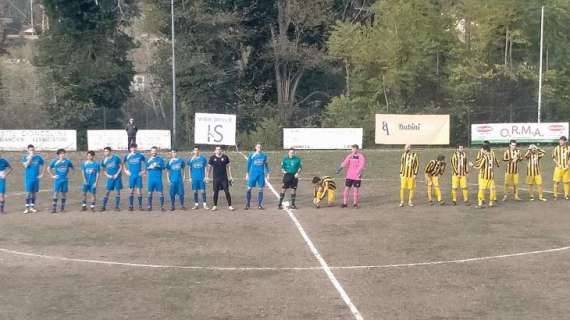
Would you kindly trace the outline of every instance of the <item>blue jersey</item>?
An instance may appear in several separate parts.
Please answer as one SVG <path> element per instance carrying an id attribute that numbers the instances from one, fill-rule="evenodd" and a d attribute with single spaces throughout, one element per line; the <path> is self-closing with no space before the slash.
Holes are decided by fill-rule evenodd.
<path id="1" fill-rule="evenodd" d="M 205 156 L 201 155 L 197 156 L 199 157 L 194 157 L 189 159 L 188 164 L 190 168 L 191 179 L 201 181 L 205 179 L 205 171 L 208 164 L 208 161 Z"/>
<path id="2" fill-rule="evenodd" d="M 97 162 L 93 161 L 86 161 L 81 164 L 81 169 L 85 178 L 85 183 L 88 185 L 94 185 L 96 181 L 97 175 L 98 174 L 100 170 L 100 166 Z"/>
<path id="3" fill-rule="evenodd" d="M 118 172 L 120 176 L 120 167 L 122 162 L 118 155 L 112 155 L 102 160 L 101 165 L 101 167 L 106 169 L 107 173 L 107 174 L 115 176 Z"/>
<path id="4" fill-rule="evenodd" d="M 127 154 L 124 158 L 124 162 L 127 167 L 127 170 L 134 176 L 138 176 L 142 170 L 142 166 L 144 165 L 145 161 L 145 156 L 141 153 L 136 152 L 138 153 L 130 154 L 132 153 Z"/>
<path id="5" fill-rule="evenodd" d="M 182 174 L 185 167 L 185 163 L 184 160 L 177 158 L 171 158 L 168 162 L 166 167 L 169 173 L 170 182 L 172 183 L 183 182 L 182 180 L 183 176 Z"/>
<path id="6" fill-rule="evenodd" d="M 0 172 L 2 172 L 11 167 L 9 163 L 6 159 L 2 158 L 0 158 Z"/>
<path id="7" fill-rule="evenodd" d="M 162 180 L 162 172 L 165 168 L 165 164 L 163 158 L 159 156 L 155 156 L 157 157 L 151 157 L 146 161 L 146 165 L 148 174 L 148 177 L 149 181 L 158 181 Z"/>
<path id="8" fill-rule="evenodd" d="M 73 168 L 73 165 L 71 161 L 67 159 L 59 160 L 60 159 L 55 159 L 50 162 L 49 168 L 53 170 L 52 173 L 56 176 L 56 180 L 60 181 L 67 180 L 69 171 Z"/>
<path id="9" fill-rule="evenodd" d="M 36 154 L 32 156 L 32 159 L 30 163 L 25 169 L 25 176 L 26 180 L 36 180 L 40 173 L 40 169 L 44 164 L 44 160 L 41 156 Z M 28 158 L 28 155 L 23 155 L 21 161 L 22 163 L 26 163 Z"/>
<path id="10" fill-rule="evenodd" d="M 266 154 L 262 152 L 257 154 L 252 152 L 248 157 L 247 166 L 248 174 L 253 176 L 254 175 L 263 175 L 269 172 L 268 158 Z"/>

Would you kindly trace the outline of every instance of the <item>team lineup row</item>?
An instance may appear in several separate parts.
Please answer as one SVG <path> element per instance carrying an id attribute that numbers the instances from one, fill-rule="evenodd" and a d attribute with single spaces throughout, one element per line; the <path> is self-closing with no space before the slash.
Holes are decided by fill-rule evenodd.
<path id="1" fill-rule="evenodd" d="M 495 168 L 500 167 L 500 162 L 487 140 L 478 153 L 474 162 L 469 161 L 463 147 L 459 146 L 451 158 L 452 176 L 452 190 L 451 194 L 452 202 L 456 206 L 458 189 L 462 189 L 463 201 L 469 205 L 469 196 L 467 180 L 470 166 L 478 170 L 478 181 L 477 208 L 483 208 L 486 200 L 486 193 L 489 193 L 488 206 L 493 207 L 497 199 L 495 180 Z M 515 139 L 511 141 L 501 160 L 505 163 L 504 192 L 503 202 L 507 200 L 509 191 L 512 187 L 514 200 L 520 201 L 519 190 L 519 162 L 527 159 L 526 182 L 528 186 L 530 201 L 534 200 L 534 191 L 537 190 L 539 201 L 547 201 L 544 197 L 543 181 L 541 171 L 541 162 L 546 153 L 534 145 L 530 145 L 524 156 Z M 570 190 L 570 149 L 567 143 L 567 138 L 563 135 L 559 140 L 559 145 L 554 148 L 552 158 L 554 162 L 553 185 L 553 198 L 558 199 L 559 184 L 563 184 L 564 198 L 568 201 Z M 418 156 L 408 144 L 401 158 L 400 171 L 401 180 L 400 197 L 400 207 L 404 206 L 404 199 L 405 191 L 409 189 L 408 206 L 414 206 L 413 202 L 416 180 L 419 168 Z M 434 160 L 429 161 L 425 169 L 425 181 L 427 186 L 428 200 L 433 203 L 433 191 L 439 204 L 444 204 L 438 177 L 443 176 L 446 166 L 444 155 L 440 155 Z"/>
<path id="2" fill-rule="evenodd" d="M 213 192 L 213 210 L 217 210 L 219 192 L 224 191 L 229 209 L 233 211 L 230 189 L 233 181 L 229 157 L 225 155 L 221 147 L 216 147 L 214 154 L 208 159 L 201 154 L 198 147 L 194 148 L 190 159 L 179 159 L 175 150 L 171 151 L 171 158 L 166 161 L 159 155 L 156 147 L 151 148 L 149 158 L 137 150 L 137 144 L 132 144 L 129 149 L 129 153 L 121 158 L 108 147 L 104 149 L 104 159 L 100 162 L 95 161 L 95 152 L 89 151 L 81 165 L 83 201 L 82 210 L 95 210 L 97 187 L 101 174 L 106 177 L 105 191 L 100 210 L 106 211 L 111 194 L 115 193 L 115 211 L 120 209 L 123 172 L 127 176 L 129 193 L 128 200 L 128 210 L 134 211 L 136 194 L 139 209 L 143 211 L 143 177 L 147 175 L 147 210 L 153 210 L 153 193 L 159 193 L 159 210 L 165 211 L 163 176 L 165 171 L 169 188 L 170 210 L 175 211 L 176 198 L 184 210 L 186 171 L 187 165 L 193 195 L 194 205 L 192 209 L 198 209 L 201 200 L 203 208 L 208 209 L 206 190 L 206 183 L 212 180 Z M 59 201 L 61 211 L 65 210 L 66 196 L 69 189 L 69 174 L 74 168 L 73 163 L 67 158 L 64 149 L 57 150 L 57 157 L 46 166 L 42 157 L 36 153 L 33 145 L 29 145 L 27 154 L 20 159 L 24 169 L 24 189 L 26 193 L 25 213 L 36 212 L 36 195 L 39 190 L 40 180 L 46 171 L 53 179 L 52 213 L 56 213 Z M 481 209 L 485 201 L 485 192 L 489 191 L 489 206 L 493 206 L 496 200 L 495 168 L 499 167 L 499 161 L 487 141 L 477 155 L 474 163 L 469 161 L 461 145 L 452 156 L 452 203 L 456 205 L 458 189 L 462 190 L 464 203 L 469 204 L 467 180 L 470 167 L 479 169 L 477 205 Z M 534 201 L 534 189 L 538 190 L 538 199 L 544 201 L 540 162 L 546 153 L 532 144 L 524 156 L 513 139 L 501 160 L 506 163 L 504 200 L 507 200 L 508 189 L 512 187 L 514 199 L 520 200 L 519 191 L 518 163 L 524 159 L 528 160 L 527 169 L 527 183 L 529 187 L 530 199 Z M 267 156 L 258 143 L 248 157 L 245 179 L 247 184 L 245 210 L 251 207 L 253 189 L 258 188 L 257 207 L 263 209 L 264 188 L 270 172 Z M 359 192 L 366 163 L 366 159 L 357 145 L 353 145 L 352 150 L 337 169 L 337 175 L 346 168 L 346 176 L 342 207 L 347 207 L 352 192 L 354 208 L 359 208 Z M 400 160 L 400 207 L 404 206 L 404 191 L 408 190 L 408 205 L 412 207 L 416 186 L 416 179 L 419 169 L 419 157 L 407 144 Z M 283 181 L 278 207 L 282 210 L 286 191 L 291 188 L 289 208 L 296 209 L 296 192 L 303 162 L 291 148 L 281 162 Z M 570 186 L 570 153 L 566 137 L 561 137 L 559 145 L 553 150 L 554 172 L 554 199 L 558 197 L 558 185 L 563 183 L 565 199 L 568 199 Z M 444 204 L 439 179 L 446 169 L 445 157 L 441 155 L 436 159 L 429 161 L 425 169 L 428 200 L 433 203 L 433 192 L 439 204 Z M 318 209 L 325 198 L 330 205 L 334 203 L 336 196 L 336 185 L 332 176 L 313 177 L 313 202 Z M 12 170 L 8 161 L 0 157 L 0 212 L 4 212 L 6 185 L 6 178 Z"/>

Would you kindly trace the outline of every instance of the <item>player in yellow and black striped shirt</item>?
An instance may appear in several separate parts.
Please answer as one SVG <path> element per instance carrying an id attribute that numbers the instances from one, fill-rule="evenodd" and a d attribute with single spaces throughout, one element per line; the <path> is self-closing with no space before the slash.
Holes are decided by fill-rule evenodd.
<path id="1" fill-rule="evenodd" d="M 539 196 L 539 201 L 547 201 L 543 196 L 543 185 L 540 167 L 540 160 L 544 157 L 545 153 L 543 150 L 539 149 L 534 145 L 530 145 L 526 153 L 524 158 L 528 160 L 527 169 L 527 181 L 530 198 L 532 202 L 534 199 L 534 185 L 537 188 Z"/>
<path id="2" fill-rule="evenodd" d="M 488 189 L 490 193 L 489 200 L 489 207 L 493 207 L 496 200 L 496 190 L 494 177 L 494 168 L 499 167 L 499 164 L 493 152 L 492 153 L 489 145 L 484 145 L 480 157 L 476 161 L 475 168 L 479 169 L 478 189 L 478 208 L 482 208 L 485 200 L 485 193 Z"/>
<path id="3" fill-rule="evenodd" d="M 506 164 L 505 168 L 504 189 L 504 194 L 503 201 L 506 201 L 508 196 L 508 190 L 509 186 L 512 186 L 515 200 L 520 201 L 518 190 L 519 181 L 518 168 L 518 163 L 523 160 L 522 154 L 518 147 L 516 140 L 510 140 L 509 148 L 505 151 L 503 156 L 503 160 Z"/>
<path id="4" fill-rule="evenodd" d="M 567 138 L 564 136 L 562 136 L 559 141 L 559 145 L 554 149 L 553 154 L 553 158 L 555 166 L 553 177 L 554 186 L 553 187 L 554 198 L 556 201 L 558 194 L 558 185 L 562 183 L 565 195 L 565 199 L 569 200 L 570 184 L 570 148 L 567 144 Z"/>
<path id="5" fill-rule="evenodd" d="M 333 205 L 336 199 L 336 184 L 333 178 L 329 176 L 319 177 L 314 176 L 312 181 L 314 188 L 314 197 L 313 202 L 316 208 L 320 208 L 321 201 L 327 198 L 328 205 L 331 206 Z"/>
<path id="6" fill-rule="evenodd" d="M 400 164 L 400 176 L 401 180 L 400 197 L 400 207 L 403 207 L 404 201 L 405 190 L 408 189 L 409 191 L 408 205 L 414 207 L 413 200 L 415 189 L 415 180 L 418 173 L 419 167 L 419 159 L 416 153 L 411 151 L 411 145 L 407 144 L 405 147 L 405 152 L 402 154 Z"/>
<path id="7" fill-rule="evenodd" d="M 468 203 L 469 199 L 469 195 L 467 186 L 468 166 L 468 162 L 466 154 L 462 145 L 459 145 L 456 152 L 452 156 L 451 160 L 452 170 L 452 203 L 456 206 L 457 198 L 457 190 L 460 186 L 462 190 L 464 203 Z"/>
<path id="8" fill-rule="evenodd" d="M 445 202 L 442 200 L 442 196 L 439 181 L 439 176 L 443 175 L 446 166 L 445 159 L 444 155 L 439 155 L 436 160 L 430 160 L 425 169 L 425 174 L 427 189 L 428 199 L 431 205 L 433 204 L 432 193 L 432 189 L 435 189 L 435 194 L 438 202 L 443 206 Z"/>

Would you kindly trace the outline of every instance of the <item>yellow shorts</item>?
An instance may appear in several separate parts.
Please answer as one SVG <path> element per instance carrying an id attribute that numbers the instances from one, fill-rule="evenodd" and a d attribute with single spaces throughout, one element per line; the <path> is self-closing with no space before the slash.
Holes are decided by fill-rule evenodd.
<path id="1" fill-rule="evenodd" d="M 401 177 L 401 189 L 415 189 L 415 178 L 413 177 Z"/>
<path id="2" fill-rule="evenodd" d="M 466 189 L 467 187 L 467 176 L 457 176 L 453 175 L 452 178 L 452 188 L 455 189 L 459 188 Z"/>
<path id="3" fill-rule="evenodd" d="M 327 200 L 329 205 L 335 202 L 336 200 L 336 192 L 332 190 L 325 191 L 326 194 L 325 197 Z M 317 204 L 321 201 L 318 199 L 322 199 L 324 200 L 323 196 L 323 192 L 319 191 L 313 201 L 315 203 L 313 204 Z"/>
<path id="4" fill-rule="evenodd" d="M 553 176 L 553 181 L 556 182 L 561 182 L 566 183 L 570 182 L 570 169 L 566 168 L 555 168 Z"/>
<path id="5" fill-rule="evenodd" d="M 527 176 L 527 184 L 530 185 L 542 185 L 542 179 L 541 175 L 536 175 L 534 176 Z"/>
<path id="6" fill-rule="evenodd" d="M 505 177 L 504 181 L 505 185 L 516 186 L 519 184 L 519 175 L 517 174 L 513 174 L 505 173 Z"/>
<path id="7" fill-rule="evenodd" d="M 439 185 L 439 181 L 438 176 L 428 176 L 427 185 L 429 186 L 433 186 L 431 185 L 438 187 Z"/>
<path id="8" fill-rule="evenodd" d="M 494 179 L 483 179 L 480 175 L 478 181 L 479 189 L 485 189 L 483 190 L 491 189 L 495 189 L 495 183 Z"/>

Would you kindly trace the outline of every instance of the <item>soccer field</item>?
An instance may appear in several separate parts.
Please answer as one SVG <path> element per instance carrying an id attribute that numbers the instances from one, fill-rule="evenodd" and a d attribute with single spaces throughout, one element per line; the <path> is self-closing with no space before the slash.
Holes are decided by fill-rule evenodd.
<path id="1" fill-rule="evenodd" d="M 47 175 L 43 178 L 38 201 L 40 213 L 24 215 L 24 196 L 22 192 L 22 170 L 17 160 L 21 154 L 3 153 L 16 169 L 8 179 L 7 214 L 0 217 L 0 319 L 283 319 L 567 319 L 569 312 L 570 224 L 569 201 L 552 201 L 552 148 L 547 148 L 542 167 L 548 202 L 529 202 L 525 189 L 521 193 L 524 202 L 499 202 L 497 207 L 481 210 L 462 205 L 450 206 L 450 167 L 441 180 L 446 206 L 428 205 L 424 183 L 418 183 L 415 208 L 399 208 L 399 161 L 401 150 L 363 150 L 367 158 L 360 209 L 340 209 L 341 189 L 337 193 L 337 207 L 316 209 L 312 207 L 312 189 L 309 181 L 313 175 L 332 175 L 346 153 L 342 151 L 321 151 L 299 152 L 305 163 L 298 194 L 298 211 L 277 211 L 277 198 L 270 190 L 266 191 L 266 210 L 243 211 L 245 162 L 241 154 L 229 151 L 235 180 L 232 190 L 236 212 L 227 211 L 222 194 L 220 211 L 126 212 L 127 189 L 122 191 L 122 212 L 80 212 L 80 175 L 77 170 L 71 177 L 67 211 L 62 214 L 49 214 L 51 182 Z M 418 151 L 420 158 L 420 182 L 427 162 L 442 152 L 449 162 L 453 149 L 427 149 Z M 279 163 L 285 152 L 269 152 L 273 171 L 271 182 L 279 191 L 280 183 Z M 476 171 L 470 173 L 470 197 L 476 200 Z M 497 170 L 498 199 L 502 198 L 503 167 Z M 72 152 L 69 156 L 77 168 L 84 154 Z M 338 187 L 344 186 L 343 176 L 335 176 Z M 468 152 L 472 161 L 477 151 L 473 149 Z M 521 178 L 525 176 L 526 165 L 523 161 Z M 186 200 L 192 199 L 187 184 Z M 98 192 L 100 198 L 103 190 L 100 180 Z M 496 149 L 498 158 L 502 156 L 503 149 Z M 46 160 L 56 156 L 42 153 Z"/>

